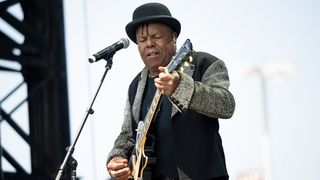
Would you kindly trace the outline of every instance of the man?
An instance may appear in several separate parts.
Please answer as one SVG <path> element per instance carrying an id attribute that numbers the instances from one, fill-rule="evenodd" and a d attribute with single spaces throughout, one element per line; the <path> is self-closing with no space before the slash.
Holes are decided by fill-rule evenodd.
<path id="1" fill-rule="evenodd" d="M 133 12 L 133 20 L 125 26 L 127 34 L 131 40 L 137 44 L 140 55 L 146 67 L 134 78 L 130 85 L 125 111 L 125 117 L 120 135 L 117 138 L 107 160 L 107 169 L 111 177 L 115 179 L 130 179 L 132 169 L 128 165 L 135 143 L 136 130 L 139 120 L 143 120 L 149 110 L 152 99 L 157 88 L 163 95 L 162 103 L 150 130 L 150 145 L 153 145 L 156 162 L 151 168 L 152 174 L 151 179 L 167 179 L 228 179 L 222 142 L 219 133 L 219 125 L 218 118 L 228 119 L 234 114 L 235 104 L 232 94 L 228 91 L 229 81 L 227 70 L 223 61 L 207 53 L 197 52 L 192 53 L 193 61 L 184 65 L 184 70 L 176 70 L 170 73 L 166 72 L 166 67 L 176 52 L 176 41 L 181 29 L 180 22 L 172 16 L 168 8 L 162 4 L 156 3 L 148 3 L 140 6 Z"/>

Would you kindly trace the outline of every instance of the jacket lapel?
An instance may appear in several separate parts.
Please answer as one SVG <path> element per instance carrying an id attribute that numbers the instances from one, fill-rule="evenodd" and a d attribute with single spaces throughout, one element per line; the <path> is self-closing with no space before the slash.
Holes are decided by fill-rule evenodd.
<path id="1" fill-rule="evenodd" d="M 148 69 L 145 67 L 141 72 L 141 74 L 140 79 L 138 83 L 137 90 L 135 98 L 132 109 L 133 116 L 136 123 L 138 123 L 140 119 L 140 115 L 141 105 L 142 101 L 143 93 L 145 89 L 148 73 Z"/>

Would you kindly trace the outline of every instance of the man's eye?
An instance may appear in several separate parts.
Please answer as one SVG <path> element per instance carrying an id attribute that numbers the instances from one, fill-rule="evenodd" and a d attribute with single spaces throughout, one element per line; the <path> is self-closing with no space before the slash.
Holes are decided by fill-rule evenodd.
<path id="1" fill-rule="evenodd" d="M 138 38 L 137 41 L 139 42 L 143 42 L 147 39 L 145 38 Z"/>

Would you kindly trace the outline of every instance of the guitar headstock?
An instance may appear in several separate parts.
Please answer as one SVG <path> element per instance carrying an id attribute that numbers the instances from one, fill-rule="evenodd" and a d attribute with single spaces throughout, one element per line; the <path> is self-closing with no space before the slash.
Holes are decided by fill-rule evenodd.
<path id="1" fill-rule="evenodd" d="M 189 59 L 190 62 L 190 57 L 192 62 L 192 57 L 190 56 L 193 52 L 193 49 L 191 41 L 188 38 L 174 56 L 173 56 L 168 66 L 167 67 L 168 72 L 171 72 L 175 70 L 180 64 L 180 63 Z"/>

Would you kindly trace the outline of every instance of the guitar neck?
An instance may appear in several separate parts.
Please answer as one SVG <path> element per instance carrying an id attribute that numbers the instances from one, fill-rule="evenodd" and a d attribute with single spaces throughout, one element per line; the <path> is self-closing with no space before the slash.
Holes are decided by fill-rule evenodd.
<path id="1" fill-rule="evenodd" d="M 143 122 L 144 124 L 144 126 L 138 127 L 139 134 L 141 135 L 139 139 L 138 137 L 136 144 L 137 142 L 138 147 L 144 149 L 141 147 L 143 147 L 145 142 L 148 131 L 152 121 L 153 121 L 156 115 L 158 108 L 161 103 L 162 95 L 158 89 L 157 89 L 154 96 L 149 109 L 145 117 Z"/>
<path id="2" fill-rule="evenodd" d="M 147 128 L 146 131 L 147 131 L 151 123 L 155 117 L 156 113 L 162 98 L 162 95 L 158 89 L 157 89 L 153 98 L 152 102 L 148 111 L 146 115 L 144 120 L 144 124 L 148 126 L 145 127 Z M 146 134 L 147 133 L 143 134 L 146 135 Z"/>

